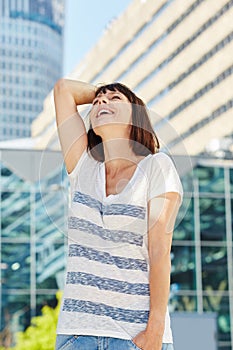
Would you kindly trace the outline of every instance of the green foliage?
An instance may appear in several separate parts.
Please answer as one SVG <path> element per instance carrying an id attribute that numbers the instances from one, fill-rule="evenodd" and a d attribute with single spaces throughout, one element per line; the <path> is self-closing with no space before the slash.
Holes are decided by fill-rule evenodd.
<path id="1" fill-rule="evenodd" d="M 31 325 L 23 332 L 18 332 L 17 337 L 16 346 L 11 350 L 54 350 L 55 346 L 56 333 L 56 329 L 61 298 L 61 292 L 57 293 L 58 304 L 55 309 L 45 305 L 42 309 L 42 315 L 34 317 L 31 321 Z"/>

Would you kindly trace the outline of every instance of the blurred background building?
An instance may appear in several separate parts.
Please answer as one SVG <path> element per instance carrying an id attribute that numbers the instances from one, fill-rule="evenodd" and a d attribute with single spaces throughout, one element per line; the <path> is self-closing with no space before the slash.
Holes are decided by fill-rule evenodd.
<path id="1" fill-rule="evenodd" d="M 18 330 L 23 330 L 30 323 L 30 318 L 38 313 L 45 300 L 53 299 L 58 286 L 52 277 L 46 280 L 51 273 L 52 265 L 56 264 L 56 271 L 64 267 L 64 262 L 62 258 L 58 262 L 54 259 L 50 244 L 49 234 L 54 233 L 54 237 L 59 234 L 57 228 L 64 220 L 64 200 L 51 212 L 53 203 L 57 202 L 61 191 L 53 183 L 54 173 L 51 167 L 51 173 L 46 172 L 45 186 L 43 191 L 39 186 L 43 186 L 35 170 L 37 165 L 35 158 L 40 163 L 39 153 L 25 152 L 19 149 L 33 149 L 33 139 L 28 138 L 31 134 L 31 124 L 43 107 L 44 100 L 58 78 L 62 75 L 63 55 L 64 0 L 0 0 L 0 138 L 2 142 L 0 148 L 12 148 L 11 152 L 0 151 L 0 189 L 1 193 L 0 206 L 1 235 L 0 240 L 1 247 L 0 256 L 0 276 L 1 280 L 0 293 L 0 344 L 8 345 L 12 343 L 14 333 Z M 50 261 L 46 260 L 45 252 L 49 250 L 50 254 Z M 45 203 L 50 203 L 49 208 L 45 207 Z M 52 159 L 57 158 L 53 153 Z M 20 166 L 24 171 L 20 172 Z M 51 191 L 47 193 L 48 187 Z"/>
<path id="2" fill-rule="evenodd" d="M 55 81 L 62 75 L 63 40 L 64 4 L 64 0 L 1 0 L 0 5 L 0 68 L 1 72 L 0 85 L 0 140 L 14 139 L 19 138 L 31 136 L 31 124 L 43 107 L 43 100 L 52 88 Z"/>
<path id="3" fill-rule="evenodd" d="M 65 231 L 67 211 L 67 181 L 63 176 L 63 170 L 59 172 L 62 161 L 60 152 L 42 152 L 23 149 L 1 149 L 0 156 L 0 190 L 1 194 L 0 207 L 1 234 L 0 239 L 1 248 L 0 261 L 0 277 L 1 281 L 0 288 L 0 326 L 0 344 L 7 347 L 13 343 L 16 332 L 24 330 L 30 323 L 30 318 L 40 313 L 41 307 L 46 304 L 53 306 L 57 305 L 55 295 L 58 289 L 62 289 L 63 273 L 65 261 L 64 254 L 66 240 Z"/>
<path id="4" fill-rule="evenodd" d="M 178 218 L 174 236 L 172 255 L 171 311 L 204 313 L 205 312 L 217 312 L 218 350 L 233 350 L 233 245 L 233 219 L 232 215 L 233 199 L 233 128 L 232 119 L 233 95 L 232 91 L 233 75 L 233 0 L 185 0 L 151 1 L 133 0 L 125 12 L 115 20 L 90 52 L 68 77 L 95 83 L 121 81 L 130 87 L 147 103 L 153 124 L 162 144 L 162 150 L 168 153 L 174 158 L 184 186 L 184 201 Z M 16 178 L 19 193 L 32 193 L 24 196 L 25 213 L 21 213 L 22 205 L 15 209 L 20 221 L 23 214 L 32 212 L 31 221 L 23 220 L 27 227 L 27 234 L 19 235 L 11 226 L 15 216 L 13 205 L 9 206 L 7 194 L 2 195 L 1 212 L 7 208 L 11 210 L 7 217 L 2 215 L 2 222 L 6 231 L 2 231 L 2 246 L 11 243 L 6 239 L 10 234 L 14 234 L 14 248 L 19 253 L 22 243 L 30 245 L 31 253 L 14 258 L 6 252 L 2 259 L 2 272 L 4 276 L 10 276 L 10 283 L 6 283 L 7 295 L 14 294 L 14 301 L 10 298 L 4 301 L 2 320 L 13 328 L 12 319 L 18 319 L 28 309 L 47 301 L 49 295 L 53 298 L 56 290 L 61 284 L 60 274 L 63 268 L 65 230 L 63 213 L 67 200 L 66 193 L 67 183 L 64 168 L 61 160 L 51 168 L 48 154 L 58 156 L 60 147 L 57 138 L 52 91 L 44 100 L 44 108 L 32 124 L 33 158 L 36 153 L 41 160 L 40 165 L 41 181 L 31 178 L 29 187 L 30 171 L 20 168 L 19 162 L 13 161 L 18 156 L 13 154 L 11 163 L 8 156 L 2 159 L 2 172 L 3 184 L 1 191 L 5 193 L 7 187 L 15 196 L 15 189 L 8 186 L 12 178 Z M 54 190 L 58 191 L 58 211 L 54 212 Z M 25 282 L 30 284 L 29 290 L 17 278 L 25 272 Z M 88 113 L 85 107 L 80 110 L 83 117 Z M 46 214 L 50 223 L 43 226 Z M 40 182 L 47 191 L 39 190 Z M 36 231 L 37 224 L 41 227 L 42 233 Z M 22 305 L 16 302 L 18 297 L 22 299 Z M 44 268 L 42 261 L 48 262 Z M 52 262 L 62 261 L 61 265 Z"/>

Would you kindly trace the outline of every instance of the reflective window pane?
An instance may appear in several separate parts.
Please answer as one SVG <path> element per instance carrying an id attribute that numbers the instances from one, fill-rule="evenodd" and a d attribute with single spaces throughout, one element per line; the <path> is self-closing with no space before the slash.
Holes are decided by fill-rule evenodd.
<path id="1" fill-rule="evenodd" d="M 189 172 L 185 174 L 181 177 L 182 185 L 184 193 L 189 193 L 189 194 L 193 193 L 193 187 L 194 173 L 191 169 Z"/>
<path id="2" fill-rule="evenodd" d="M 36 229 L 37 239 L 48 239 L 52 237 L 52 239 L 63 239 L 67 234 L 66 220 L 66 215 L 64 195 L 63 191 L 50 191 L 41 193 L 40 192 L 36 193 L 35 204 L 36 208 L 35 210 L 35 214 L 37 218 L 36 225 Z"/>
<path id="3" fill-rule="evenodd" d="M 226 247 L 201 247 L 202 257 L 202 276 L 203 290 L 212 291 L 226 291 L 228 287 L 227 261 L 227 252 Z"/>
<path id="4" fill-rule="evenodd" d="M 233 193 L 233 169 L 230 169 L 230 183 L 231 193 Z"/>
<path id="5" fill-rule="evenodd" d="M 3 266 L 2 273 L 2 286 L 3 290 L 6 290 L 14 288 L 21 289 L 30 289 L 30 244 L 18 243 L 3 243 L 2 246 L 2 262 Z"/>
<path id="6" fill-rule="evenodd" d="M 14 290 L 12 291 L 3 291 L 2 298 L 2 314 L 1 312 L 2 318 L 1 327 L 3 327 L 7 324 L 9 325 L 9 320 L 11 320 L 13 325 L 17 326 L 17 331 L 23 331 L 29 326 L 30 322 L 31 315 L 30 310 L 30 296 L 29 292 L 27 293 L 19 294 Z M 2 343 L 8 347 L 8 340 L 12 341 L 13 334 L 9 332 L 8 333 L 9 340 L 7 337 L 3 338 L 3 342 Z M 4 337 L 4 331 L 1 335 L 1 337 Z M 3 328 L 1 328 L 2 332 Z M 14 331 L 14 329 L 11 330 Z"/>
<path id="7" fill-rule="evenodd" d="M 63 289 L 64 279 L 65 254 L 66 247 L 64 243 L 60 243 L 55 241 L 49 241 L 43 240 L 37 242 L 36 247 L 36 284 L 38 289 L 52 289 L 56 290 L 59 289 Z"/>
<path id="8" fill-rule="evenodd" d="M 200 166 L 194 170 L 194 175 L 198 178 L 199 182 L 199 191 L 202 192 L 211 192 L 211 193 L 215 192 L 220 193 L 224 193 L 224 172 L 223 168 L 215 167 L 202 167 Z"/>
<path id="9" fill-rule="evenodd" d="M 3 190 L 10 191 L 14 191 L 19 190 L 24 191 L 28 191 L 30 188 L 29 182 L 25 181 L 22 181 L 24 180 L 20 178 L 10 170 L 2 164 L 0 162 L 1 180 L 1 187 Z"/>
<path id="10" fill-rule="evenodd" d="M 189 240 L 194 238 L 194 213 L 193 202 L 193 198 L 188 197 L 184 197 L 182 205 L 179 211 L 177 219 L 173 236 L 174 240 Z"/>
<path id="11" fill-rule="evenodd" d="M 174 246 L 173 244 L 171 257 L 172 259 L 172 268 L 171 283 L 173 287 L 177 290 L 191 290 L 195 289 L 195 254 L 194 247 L 188 246 Z"/>
<path id="12" fill-rule="evenodd" d="M 177 311 L 183 312 L 184 311 L 192 312 L 197 311 L 197 297 L 192 295 L 178 295 L 171 293 L 171 296 L 169 304 L 170 305 L 170 309 L 172 312 Z"/>
<path id="13" fill-rule="evenodd" d="M 207 241 L 211 240 L 212 241 L 221 241 L 226 240 L 226 230 L 225 207 L 225 199 L 217 198 L 200 198 L 199 202 L 200 204 L 200 219 L 201 239 Z"/>
<path id="14" fill-rule="evenodd" d="M 3 191 L 1 194 L 1 219 L 2 237 L 12 238 L 21 237 L 19 238 L 29 237 L 30 233 L 30 193 L 26 192 L 17 192 Z"/>
<path id="15" fill-rule="evenodd" d="M 232 231 L 232 242 L 233 240 L 233 198 L 231 201 L 231 220 L 232 222 L 231 221 Z"/>

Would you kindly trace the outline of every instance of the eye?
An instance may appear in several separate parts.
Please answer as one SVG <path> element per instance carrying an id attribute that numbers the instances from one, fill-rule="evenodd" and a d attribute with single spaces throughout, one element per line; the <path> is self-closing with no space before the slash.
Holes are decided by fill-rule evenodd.
<path id="1" fill-rule="evenodd" d="M 120 100 L 121 99 L 119 95 L 114 95 L 113 94 L 112 99 L 119 99 Z"/>
<path id="2" fill-rule="evenodd" d="M 98 101 L 98 99 L 94 99 L 92 103 L 92 105 L 96 105 Z"/>

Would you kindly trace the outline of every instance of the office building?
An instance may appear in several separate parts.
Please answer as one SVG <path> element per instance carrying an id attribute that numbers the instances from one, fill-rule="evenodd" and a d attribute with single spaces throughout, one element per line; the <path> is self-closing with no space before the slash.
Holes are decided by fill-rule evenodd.
<path id="1" fill-rule="evenodd" d="M 212 139 L 225 137 L 233 134 L 233 124 L 229 121 L 232 114 L 232 91 L 231 87 L 233 82 L 232 68 L 233 36 L 233 0 L 221 0 L 214 2 L 210 0 L 173 0 L 152 2 L 148 1 L 134 0 L 120 17 L 115 20 L 94 47 L 84 58 L 69 77 L 94 83 L 103 83 L 111 81 L 121 81 L 130 87 L 145 100 L 152 113 L 152 122 L 163 144 L 174 154 L 184 154 L 195 155 L 204 152 L 205 148 Z M 42 137 L 38 143 L 38 148 L 46 145 L 55 134 L 55 126 L 51 100 L 48 100 L 43 112 L 32 125 L 32 135 Z"/>
<path id="2" fill-rule="evenodd" d="M 66 233 L 67 199 L 67 180 L 64 176 L 64 169 L 62 165 L 61 152 L 43 152 L 31 150 L 24 142 L 22 149 L 7 149 L 1 148 L 0 157 L 0 225 L 1 229 L 0 242 L 0 329 L 0 347 L 4 345 L 7 348 L 15 342 L 16 333 L 24 330 L 30 323 L 32 317 L 40 314 L 41 308 L 46 304 L 54 307 L 56 303 L 56 293 L 58 289 L 62 289 L 63 281 L 63 273 L 65 262 Z"/>
<path id="3" fill-rule="evenodd" d="M 31 136 L 31 124 L 38 114 L 43 108 L 43 103 L 44 99 L 51 89 L 54 83 L 62 75 L 63 48 L 64 0 L 1 0 L 0 7 L 0 68 L 1 72 L 0 85 L 0 140 L 6 140 Z"/>

